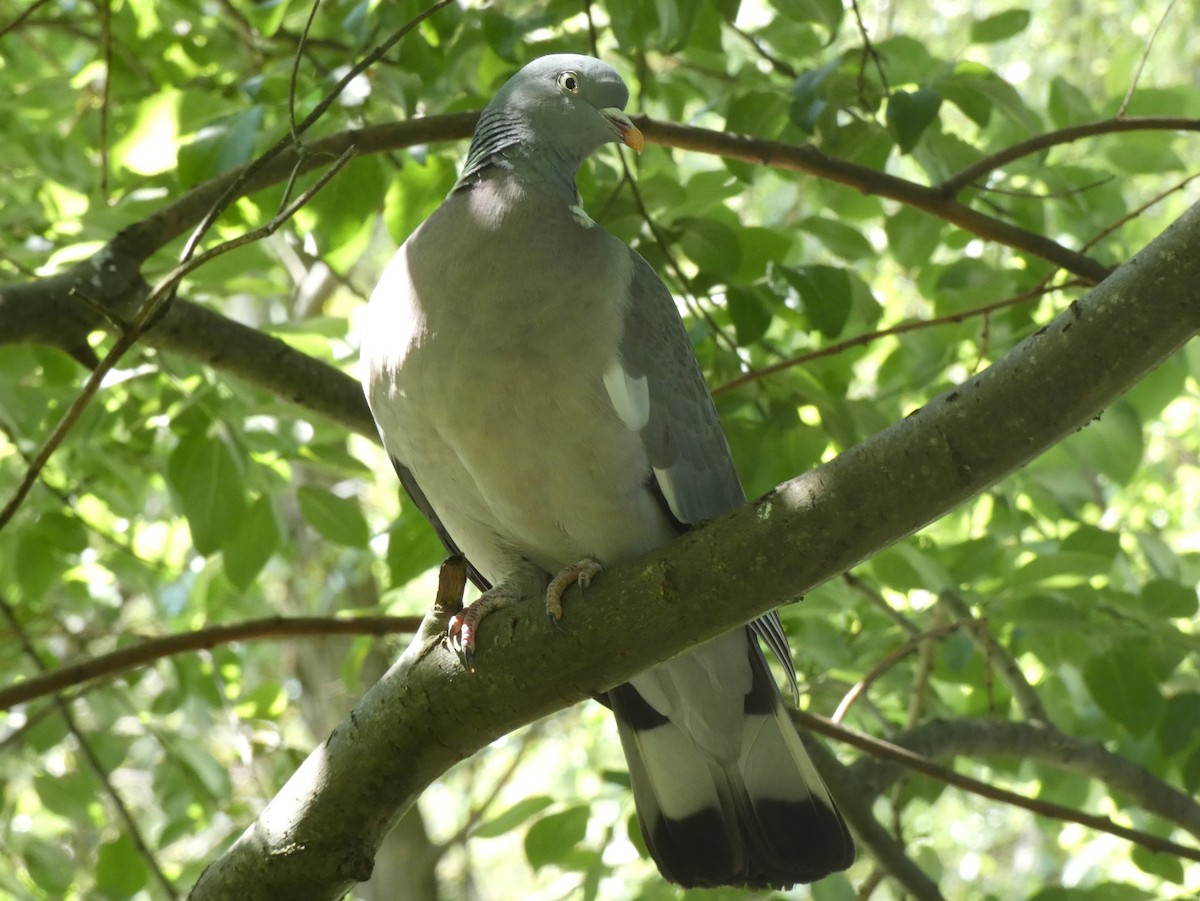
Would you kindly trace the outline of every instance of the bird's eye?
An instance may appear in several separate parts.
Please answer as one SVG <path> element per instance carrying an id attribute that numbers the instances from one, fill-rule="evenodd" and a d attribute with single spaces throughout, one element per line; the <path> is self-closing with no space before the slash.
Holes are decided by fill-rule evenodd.
<path id="1" fill-rule="evenodd" d="M 557 81 L 559 87 L 563 90 L 573 94 L 579 93 L 579 80 L 577 74 L 572 71 L 566 71 L 559 74 Z"/>

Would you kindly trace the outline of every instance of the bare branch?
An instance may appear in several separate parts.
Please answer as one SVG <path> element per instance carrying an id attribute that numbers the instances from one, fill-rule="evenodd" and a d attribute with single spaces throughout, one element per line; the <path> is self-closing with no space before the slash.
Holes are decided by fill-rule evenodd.
<path id="1" fill-rule="evenodd" d="M 948 198 L 956 196 L 964 189 L 1006 164 L 1049 148 L 1100 135 L 1125 132 L 1162 130 L 1169 131 L 1200 131 L 1200 120 L 1182 117 L 1133 117 L 1108 119 L 1068 127 L 1032 137 L 984 158 L 956 173 L 931 189 Z"/>
<path id="2" fill-rule="evenodd" d="M 1171 854 L 1181 858 L 1200 862 L 1200 848 L 1185 846 L 1151 834 L 1114 823 L 1109 818 L 1080 811 L 1039 799 L 1030 798 L 945 768 L 895 742 L 888 742 L 848 729 L 822 717 L 810 713 L 794 711 L 793 718 L 803 727 L 840 740 L 859 748 L 871 755 L 977 795 L 1027 810 L 1041 816 L 1081 824 L 1097 831 L 1104 832 L 1159 853 Z"/>
<path id="3" fill-rule="evenodd" d="M 101 678 L 109 677 L 184 653 L 204 650 L 239 641 L 293 638 L 324 638 L 342 635 L 386 635 L 415 632 L 420 624 L 420 617 L 392 616 L 364 617 L 273 617 L 205 628 L 184 633 L 146 639 L 136 644 L 48 671 L 39 676 L 0 689 L 0 711 Z"/>
<path id="4" fill-rule="evenodd" d="M 1036 723 L 958 718 L 953 721 L 933 721 L 892 737 L 890 742 L 928 759 L 962 755 L 978 758 L 992 755 L 1028 761 L 1087 776 L 1105 784 L 1112 791 L 1127 796 L 1142 809 L 1179 826 L 1200 838 L 1200 804 L 1196 799 L 1174 788 L 1135 763 L 1108 750 L 1098 742 L 1077 738 L 1045 725 Z M 881 793 L 906 771 L 901 767 L 864 760 L 852 765 L 854 784 L 871 796 Z M 816 731 L 824 726 L 812 726 Z"/>

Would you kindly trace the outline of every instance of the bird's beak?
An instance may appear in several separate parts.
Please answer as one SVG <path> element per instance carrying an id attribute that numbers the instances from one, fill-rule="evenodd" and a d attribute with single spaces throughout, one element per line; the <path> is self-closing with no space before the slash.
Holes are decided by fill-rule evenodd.
<path id="1" fill-rule="evenodd" d="M 620 136 L 621 142 L 635 151 L 640 153 L 644 146 L 644 137 L 642 132 L 637 128 L 623 111 L 613 108 L 600 110 Z"/>

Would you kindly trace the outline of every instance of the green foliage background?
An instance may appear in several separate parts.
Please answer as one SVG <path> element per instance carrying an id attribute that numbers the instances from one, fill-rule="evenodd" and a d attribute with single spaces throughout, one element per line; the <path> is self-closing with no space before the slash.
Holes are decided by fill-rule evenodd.
<path id="1" fill-rule="evenodd" d="M 871 47 L 839 0 L 514 1 L 446 6 L 349 88 L 305 140 L 391 120 L 479 108 L 518 65 L 546 52 L 597 49 L 632 85 L 631 109 L 658 119 L 817 146 L 829 156 L 929 185 L 1033 135 L 1121 115 L 1190 117 L 1192 129 L 1109 132 L 1017 158 L 964 190 L 968 205 L 1117 266 L 1195 201 L 1199 55 L 1186 4 L 1047 3 L 860 4 Z M 850 687 L 913 636 L 977 616 L 886 670 L 849 712 L 846 724 L 884 738 L 922 724 L 1029 718 L 973 634 L 984 628 L 1032 686 L 1053 727 L 1099 743 L 1192 797 L 1200 790 L 1197 582 L 1200 578 L 1200 352 L 1192 343 L 1087 428 L 975 501 L 784 611 L 807 708 L 829 715 Z M 442 551 L 371 442 L 204 362 L 137 346 L 111 374 L 0 539 L 0 596 L 21 624 L 0 626 L 0 686 L 156 635 L 279 614 L 422 613 Z M 793 172 L 652 146 L 631 165 L 635 195 L 615 151 L 603 151 L 580 179 L 590 214 L 647 256 L 677 293 L 751 496 L 832 457 L 987 365 L 1070 303 L 1081 289 L 1049 264 L 894 201 Z M 299 52 L 309 8 L 304 2 L 0 2 L 0 135 L 0 281 L 10 284 L 58 273 L 203 180 L 248 162 L 288 130 L 289 82 L 299 54 L 294 107 L 303 116 L 353 62 L 421 9 L 414 1 L 325 0 Z M 181 890 L 239 832 L 404 642 L 366 638 L 237 643 L 173 657 L 63 694 L 73 726 L 49 697 L 0 712 L 0 894 L 20 898 L 166 898 L 150 860 Z M 640 854 L 620 751 L 606 711 L 589 704 L 520 731 L 456 768 L 428 792 L 357 897 L 393 897 L 400 884 L 442 898 L 677 898 Z M 388 254 L 445 196 L 466 146 L 451 142 L 359 157 L 275 236 L 227 254 L 187 277 L 180 293 L 334 366 L 356 373 L 357 317 Z M 1200 892 L 1200 866 L 910 776 L 876 800 L 874 810 L 950 898 L 1185 898 Z M 0 336 L 0 498 L 6 499 L 87 376 L 53 341 Z M 1188 838 L 1104 782 L 1011 751 L 957 757 L 962 772 L 1182 841 Z M 268 221 L 284 197 L 279 185 L 238 200 L 210 233 L 210 244 Z M 812 887 L 812 898 L 849 900 L 879 866 L 866 854 L 850 872 Z M 842 343 L 844 349 L 723 392 L 731 378 Z M 144 267 L 149 281 L 171 269 L 183 242 L 175 240 Z M 957 321 L 852 342 L 900 324 L 957 315 Z M 404 883 L 388 881 L 387 856 L 409 855 Z M 89 340 L 101 355 L 114 338 L 99 330 Z M 871 897 L 900 896 L 886 877 Z M 144 849 L 112 797 L 122 798 Z"/>

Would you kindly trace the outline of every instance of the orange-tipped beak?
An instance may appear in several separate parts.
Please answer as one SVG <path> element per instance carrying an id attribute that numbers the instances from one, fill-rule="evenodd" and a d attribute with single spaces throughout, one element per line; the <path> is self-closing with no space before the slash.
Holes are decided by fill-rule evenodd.
<path id="1" fill-rule="evenodd" d="M 645 143 L 643 133 L 635 126 L 630 122 L 627 128 L 621 131 L 623 143 L 638 153 L 642 152 Z"/>
<path id="2" fill-rule="evenodd" d="M 609 121 L 620 136 L 622 143 L 637 152 L 641 152 L 645 143 L 643 134 L 632 122 L 624 112 L 614 108 L 602 110 L 603 114 Z"/>

